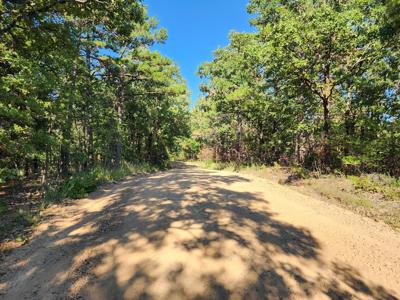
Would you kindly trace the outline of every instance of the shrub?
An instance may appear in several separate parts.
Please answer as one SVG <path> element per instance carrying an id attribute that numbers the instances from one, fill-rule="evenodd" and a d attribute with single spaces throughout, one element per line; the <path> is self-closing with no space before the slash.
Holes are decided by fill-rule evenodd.
<path id="1" fill-rule="evenodd" d="M 295 176 L 299 179 L 306 179 L 310 177 L 309 172 L 304 168 L 300 166 L 294 166 L 296 167 L 292 167 L 292 171 Z"/>
<path id="2" fill-rule="evenodd" d="M 24 174 L 22 170 L 15 169 L 1 168 L 0 169 L 0 184 L 3 183 L 14 180 L 18 180 L 22 178 Z"/>
<path id="3" fill-rule="evenodd" d="M 362 176 L 353 176 L 349 177 L 350 179 L 353 183 L 356 189 L 361 190 L 368 192 L 378 192 L 381 190 L 380 189 L 379 185 L 368 177 L 364 175 Z"/>
<path id="4" fill-rule="evenodd" d="M 94 171 L 79 174 L 72 176 L 64 182 L 61 186 L 61 193 L 66 197 L 77 199 L 86 197 L 89 193 L 94 191 L 97 187 L 99 183 L 98 172 L 97 170 L 92 170 Z"/>
<path id="5" fill-rule="evenodd" d="M 360 171 L 360 169 L 362 162 L 360 158 L 352 156 L 346 156 L 342 158 L 342 162 L 345 173 L 346 174 L 358 174 Z"/>

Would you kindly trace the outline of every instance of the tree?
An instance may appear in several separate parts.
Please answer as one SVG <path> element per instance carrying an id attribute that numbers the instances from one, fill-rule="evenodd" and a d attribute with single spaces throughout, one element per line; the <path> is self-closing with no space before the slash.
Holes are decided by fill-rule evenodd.
<path id="1" fill-rule="evenodd" d="M 385 161 L 384 146 L 376 153 L 377 146 L 385 130 L 393 133 L 398 118 L 399 86 L 398 35 L 387 38 L 388 22 L 384 20 L 389 7 L 381 2 L 355 0 L 343 2 L 331 1 L 279 1 L 251 0 L 248 9 L 253 17 L 251 22 L 258 30 L 254 33 L 231 33 L 231 43 L 225 48 L 216 50 L 213 62 L 203 64 L 199 73 L 205 80 L 203 91 L 207 105 L 201 104 L 198 108 L 207 107 L 212 110 L 213 114 L 208 113 L 213 129 L 216 125 L 212 120 L 221 120 L 226 126 L 225 139 L 220 135 L 218 148 L 224 152 L 219 156 L 230 161 L 233 156 L 227 153 L 234 147 L 239 154 L 239 162 L 295 162 L 310 168 L 317 168 L 327 171 L 342 167 L 342 160 L 347 156 L 358 156 L 363 158 L 363 168 L 367 170 L 394 171 Z M 235 146 L 231 140 L 236 140 Z"/>
<path id="2" fill-rule="evenodd" d="M 148 17 L 145 6 L 137 0 L 93 1 L 33 0 L 28 1 L 2 1 L 0 8 L 2 16 L 0 23 L 0 124 L 0 167 L 2 180 L 17 176 L 42 174 L 45 179 L 87 170 L 99 165 L 119 168 L 125 159 L 131 162 L 150 161 L 159 164 L 168 159 L 169 149 L 174 148 L 178 137 L 187 134 L 188 113 L 186 84 L 181 77 L 175 63 L 148 48 L 155 43 L 166 41 L 165 29 L 158 29 L 156 20 Z"/>

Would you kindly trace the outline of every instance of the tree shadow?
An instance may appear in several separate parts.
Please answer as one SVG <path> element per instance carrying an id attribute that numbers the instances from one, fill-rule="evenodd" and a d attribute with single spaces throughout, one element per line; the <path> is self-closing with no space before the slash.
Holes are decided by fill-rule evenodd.
<path id="1" fill-rule="evenodd" d="M 129 178 L 120 184 L 106 186 L 101 190 L 92 194 L 89 199 L 73 204 L 65 209 L 65 215 L 55 215 L 46 222 L 48 226 L 40 230 L 30 244 L 17 251 L 7 259 L 2 267 L 4 276 L 0 278 L 0 295 L 6 299 L 111 299 L 284 299 L 293 297 L 307 298 L 320 295 L 334 299 L 350 299 L 354 296 L 378 299 L 396 299 L 394 295 L 382 287 L 368 282 L 355 270 L 350 267 L 323 261 L 320 256 L 321 246 L 308 230 L 280 221 L 271 211 L 264 197 L 254 192 L 240 192 L 239 185 L 249 183 L 247 179 L 237 176 L 217 174 L 179 165 L 176 170 L 151 175 Z M 316 269 L 315 276 L 303 271 L 308 266 Z M 322 275 L 320 271 L 330 269 Z"/>

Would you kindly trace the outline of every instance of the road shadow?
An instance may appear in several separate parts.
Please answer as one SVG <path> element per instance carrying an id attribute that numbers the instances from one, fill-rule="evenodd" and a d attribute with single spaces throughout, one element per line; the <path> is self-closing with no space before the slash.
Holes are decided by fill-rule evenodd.
<path id="1" fill-rule="evenodd" d="M 361 274 L 349 266 L 338 263 L 325 262 L 320 258 L 321 245 L 306 228 L 299 228 L 281 221 L 270 211 L 268 201 L 255 192 L 240 192 L 237 187 L 250 181 L 240 176 L 218 174 L 204 171 L 185 165 L 178 165 L 175 170 L 149 175 L 130 178 L 119 184 L 106 186 L 91 195 L 83 206 L 72 204 L 63 216 L 55 215 L 48 222 L 48 227 L 39 232 L 28 245 L 17 251 L 6 260 L 0 273 L 0 296 L 6 299 L 271 299 L 308 298 L 320 295 L 333 299 L 371 298 L 376 299 L 397 299 L 391 292 L 362 278 Z M 304 271 L 304 265 L 317 270 L 312 274 Z"/>

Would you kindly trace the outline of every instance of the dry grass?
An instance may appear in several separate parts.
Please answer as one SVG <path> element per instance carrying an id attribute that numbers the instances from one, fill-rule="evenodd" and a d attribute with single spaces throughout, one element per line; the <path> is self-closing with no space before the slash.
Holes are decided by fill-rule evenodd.
<path id="1" fill-rule="evenodd" d="M 329 176 L 330 177 L 318 178 L 314 178 L 302 181 L 309 188 L 323 196 L 341 203 L 346 206 L 351 206 L 371 209 L 374 205 L 370 198 L 366 195 L 357 192 L 351 182 L 345 178 L 341 177 Z"/>

